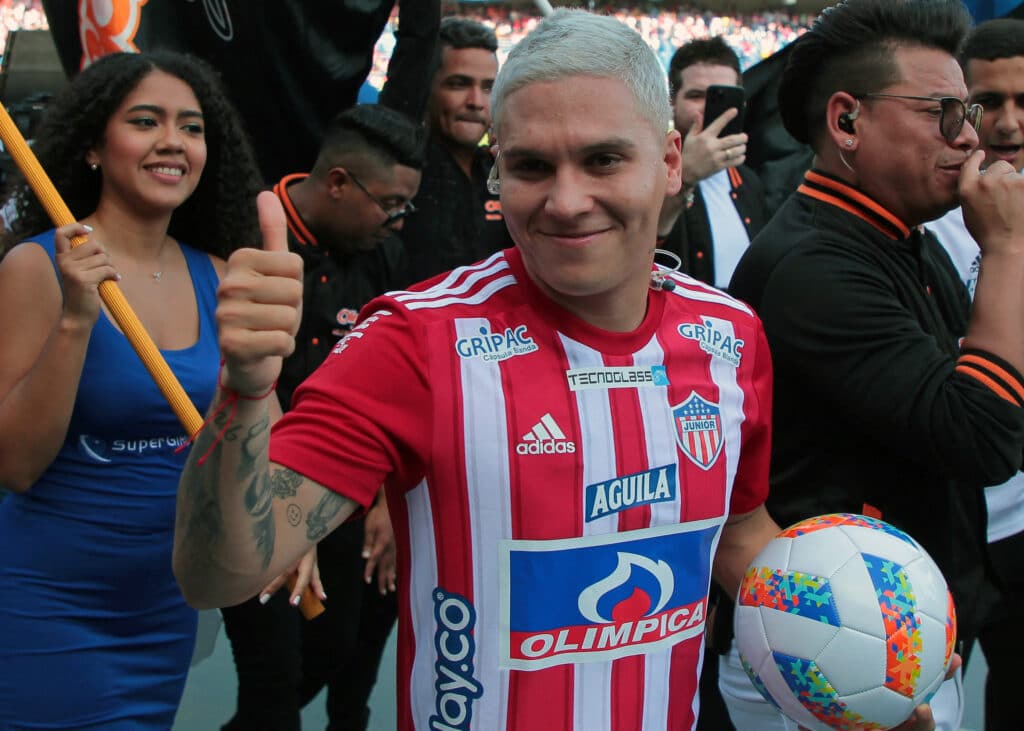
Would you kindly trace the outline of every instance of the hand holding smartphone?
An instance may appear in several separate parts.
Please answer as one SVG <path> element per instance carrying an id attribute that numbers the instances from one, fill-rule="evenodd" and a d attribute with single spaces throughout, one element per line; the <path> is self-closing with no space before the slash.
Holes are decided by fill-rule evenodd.
<path id="1" fill-rule="evenodd" d="M 705 129 L 725 112 L 729 108 L 736 108 L 739 113 L 723 128 L 718 137 L 722 137 L 742 133 L 745 108 L 745 92 L 742 86 L 724 85 L 711 85 L 707 87 L 705 99 L 705 108 L 703 118 L 703 125 Z"/>

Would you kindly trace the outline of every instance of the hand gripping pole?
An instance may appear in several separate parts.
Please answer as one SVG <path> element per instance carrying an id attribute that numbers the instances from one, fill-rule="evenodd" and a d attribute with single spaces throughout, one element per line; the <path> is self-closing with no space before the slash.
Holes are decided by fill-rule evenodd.
<path id="1" fill-rule="evenodd" d="M 121 331 L 134 349 L 190 437 L 194 436 L 202 426 L 203 420 L 174 375 L 115 282 L 107 280 L 100 283 L 99 290 L 101 297 Z M 26 142 L 4 106 L 0 104 L 0 138 L 56 227 L 74 223 L 75 219 Z M 71 242 L 72 248 L 86 242 L 85 237 L 77 236 Z"/>
<path id="2" fill-rule="evenodd" d="M 118 326 L 124 334 L 190 437 L 194 437 L 202 426 L 203 420 L 115 282 L 107 280 L 99 284 L 99 293 Z M 74 218 L 4 106 L 0 103 L 0 139 L 57 228 L 74 222 Z M 308 620 L 323 612 L 323 606 L 308 585 L 303 593 L 300 608 Z M 87 238 L 79 236 L 71 240 L 72 247 L 84 244 Z"/>

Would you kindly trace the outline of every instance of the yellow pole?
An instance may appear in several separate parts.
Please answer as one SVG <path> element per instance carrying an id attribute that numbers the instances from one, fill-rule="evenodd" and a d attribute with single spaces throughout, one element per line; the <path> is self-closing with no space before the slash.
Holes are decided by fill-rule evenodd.
<path id="1" fill-rule="evenodd" d="M 203 420 L 115 282 L 107 280 L 99 284 L 100 295 L 120 329 L 127 338 L 190 437 L 194 437 L 202 426 Z M 74 218 L 4 106 L 0 103 L 0 139 L 55 225 L 59 227 L 74 222 Z M 300 609 L 307 619 L 311 619 L 324 611 L 324 607 L 308 585 L 303 593 Z M 76 237 L 71 241 L 72 248 L 86 242 L 85 237 Z M 288 580 L 289 587 L 294 587 L 294 580 Z"/>
<path id="2" fill-rule="evenodd" d="M 194 436 L 202 426 L 203 420 L 183 389 L 115 282 L 109 280 L 99 283 L 100 295 L 118 326 L 127 338 L 189 435 Z M 55 225 L 59 227 L 76 221 L 72 215 L 4 106 L 0 104 L 0 138 Z M 70 244 L 74 247 L 85 243 L 85 237 L 75 237 Z"/>

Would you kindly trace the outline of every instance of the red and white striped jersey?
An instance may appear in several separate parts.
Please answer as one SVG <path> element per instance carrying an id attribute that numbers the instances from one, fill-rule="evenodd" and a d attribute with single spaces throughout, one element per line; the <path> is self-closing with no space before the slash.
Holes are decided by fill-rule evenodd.
<path id="1" fill-rule="evenodd" d="M 689 277 L 673 274 L 674 291 L 651 290 L 646 318 L 633 333 L 612 333 L 597 329 L 552 304 L 528 278 L 516 249 L 433 280 L 418 291 L 390 293 L 366 306 L 362 321 L 297 393 L 295 405 L 273 431 L 271 459 L 366 505 L 385 480 L 399 549 L 399 729 L 571 730 L 693 729 L 712 559 L 726 515 L 753 510 L 766 498 L 770 440 L 771 365 L 760 322 L 747 306 Z"/>

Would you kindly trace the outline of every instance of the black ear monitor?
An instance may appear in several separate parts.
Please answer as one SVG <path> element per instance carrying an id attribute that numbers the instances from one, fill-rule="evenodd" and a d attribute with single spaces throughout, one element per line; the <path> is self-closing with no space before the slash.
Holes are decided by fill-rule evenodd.
<path id="1" fill-rule="evenodd" d="M 849 112 L 845 112 L 839 115 L 837 122 L 837 126 L 840 130 L 849 134 L 855 134 L 854 121 L 859 115 L 860 100 L 857 100 L 854 109 Z"/>

